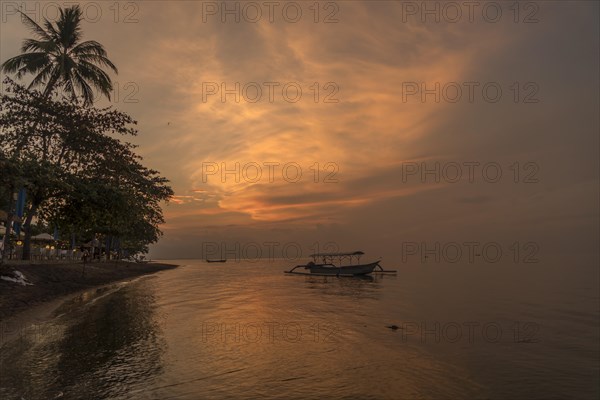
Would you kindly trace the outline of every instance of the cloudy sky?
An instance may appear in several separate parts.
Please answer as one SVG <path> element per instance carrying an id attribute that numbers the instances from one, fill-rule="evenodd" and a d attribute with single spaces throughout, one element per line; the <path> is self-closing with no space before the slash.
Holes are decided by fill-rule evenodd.
<path id="1" fill-rule="evenodd" d="M 443 2 L 406 2 L 380 1 L 292 2 L 213 2 L 171 1 L 105 2 L 83 2 L 85 38 L 102 42 L 119 71 L 111 104 L 138 119 L 140 134 L 135 140 L 146 164 L 170 179 L 177 195 L 165 209 L 164 237 L 151 251 L 152 258 L 211 257 L 222 251 L 226 257 L 265 255 L 272 249 L 292 259 L 299 248 L 304 256 L 325 247 L 346 250 L 362 249 L 373 257 L 383 257 L 389 266 L 399 264 L 405 243 L 499 243 L 506 252 L 514 242 L 536 244 L 536 258 L 546 263 L 563 257 L 588 262 L 597 261 L 598 225 L 599 73 L 599 11 L 597 2 L 479 2 L 474 6 Z M 57 3 L 2 1 L 0 62 L 19 53 L 20 40 L 30 36 L 13 10 L 22 3 L 32 18 L 55 18 Z"/>

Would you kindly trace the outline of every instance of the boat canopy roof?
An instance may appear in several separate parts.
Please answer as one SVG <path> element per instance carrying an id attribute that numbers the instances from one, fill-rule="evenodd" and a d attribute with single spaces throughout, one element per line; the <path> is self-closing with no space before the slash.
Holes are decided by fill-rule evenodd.
<path id="1" fill-rule="evenodd" d="M 365 254 L 364 252 L 360 251 L 356 251 L 352 252 L 348 252 L 328 253 L 316 253 L 308 256 L 311 257 L 335 257 L 356 256 L 360 256 Z"/>

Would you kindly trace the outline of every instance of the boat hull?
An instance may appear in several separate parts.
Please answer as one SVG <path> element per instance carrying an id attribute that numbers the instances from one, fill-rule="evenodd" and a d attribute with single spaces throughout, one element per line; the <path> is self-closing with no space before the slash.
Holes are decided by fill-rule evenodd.
<path id="1" fill-rule="evenodd" d="M 367 264 L 356 265 L 342 266 L 338 267 L 334 265 L 330 264 L 323 264 L 309 265 L 304 268 L 308 269 L 312 273 L 318 274 L 333 275 L 364 275 L 372 273 L 376 266 L 378 265 L 379 261 Z"/>

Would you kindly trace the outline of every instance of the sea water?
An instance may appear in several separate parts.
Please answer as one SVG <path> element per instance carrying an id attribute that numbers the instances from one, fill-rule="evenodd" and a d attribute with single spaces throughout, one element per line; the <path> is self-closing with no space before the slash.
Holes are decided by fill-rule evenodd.
<path id="1" fill-rule="evenodd" d="M 541 265 L 516 266 L 436 265 L 400 266 L 396 275 L 375 275 L 367 278 L 319 277 L 283 274 L 292 265 L 284 260 L 261 262 L 256 260 L 208 264 L 199 260 L 178 260 L 181 267 L 76 296 L 58 309 L 49 321 L 20 328 L 13 337 L 0 348 L 0 398 L 7 399 L 393 399 L 598 399 L 599 395 L 599 294 L 597 270 L 592 266 L 549 267 Z"/>

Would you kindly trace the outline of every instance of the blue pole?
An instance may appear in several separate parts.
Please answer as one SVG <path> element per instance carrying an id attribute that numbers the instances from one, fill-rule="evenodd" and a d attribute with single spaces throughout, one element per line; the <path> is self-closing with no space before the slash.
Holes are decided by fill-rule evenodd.
<path id="1" fill-rule="evenodd" d="M 24 188 L 21 188 L 18 193 L 16 208 L 16 216 L 22 219 L 22 218 L 24 214 L 24 210 L 26 199 L 26 192 Z M 15 228 L 15 233 L 17 236 L 17 238 L 20 234 L 21 228 L 21 222 L 15 222 L 14 226 Z"/>

